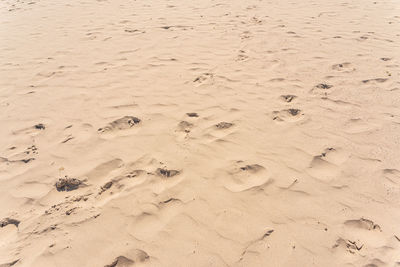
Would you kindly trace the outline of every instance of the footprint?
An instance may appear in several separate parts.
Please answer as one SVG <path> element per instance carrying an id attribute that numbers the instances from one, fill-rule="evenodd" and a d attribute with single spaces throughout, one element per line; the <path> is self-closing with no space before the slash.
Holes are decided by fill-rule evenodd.
<path id="1" fill-rule="evenodd" d="M 33 126 L 35 129 L 41 130 L 44 130 L 45 129 L 45 125 L 41 123 L 37 124 Z"/>
<path id="2" fill-rule="evenodd" d="M 25 152 L 23 153 L 28 154 L 38 154 L 37 147 L 35 145 L 33 145 L 29 147 L 25 150 Z"/>
<path id="3" fill-rule="evenodd" d="M 378 127 L 380 126 L 369 123 L 368 123 L 361 119 L 357 118 L 353 118 L 346 121 L 343 126 L 343 129 L 346 133 L 351 134 L 356 134 L 365 133 L 369 132 L 376 131 L 380 128 Z"/>
<path id="4" fill-rule="evenodd" d="M 132 260 L 124 256 L 118 256 L 118 257 L 114 259 L 114 261 L 110 264 L 103 266 L 106 267 L 125 267 L 132 266 L 135 262 Z"/>
<path id="5" fill-rule="evenodd" d="M 317 85 L 314 87 L 321 89 L 329 89 L 334 86 L 328 84 L 322 83 Z"/>
<path id="6" fill-rule="evenodd" d="M 280 98 L 284 101 L 289 103 L 291 102 L 296 98 L 298 97 L 294 95 L 281 95 Z"/>
<path id="7" fill-rule="evenodd" d="M 192 112 L 191 113 L 187 113 L 185 114 L 189 117 L 198 117 L 200 116 L 196 113 Z"/>
<path id="8" fill-rule="evenodd" d="M 185 133 L 189 133 L 190 131 L 194 126 L 192 123 L 185 121 L 181 121 L 178 125 L 178 131 L 185 132 Z"/>
<path id="9" fill-rule="evenodd" d="M 42 131 L 46 129 L 46 126 L 44 124 L 40 123 L 35 125 L 34 125 L 30 127 L 25 128 L 15 131 L 13 131 L 13 134 L 37 134 Z"/>
<path id="10" fill-rule="evenodd" d="M 311 89 L 311 92 L 314 94 L 322 96 L 327 96 L 330 91 L 328 90 L 334 86 L 329 84 L 323 83 L 319 83 L 321 84 L 318 84 Z"/>
<path id="11" fill-rule="evenodd" d="M 199 85 L 207 83 L 209 84 L 213 84 L 213 79 L 214 75 L 211 73 L 204 73 L 202 74 L 193 80 L 193 82 Z"/>
<path id="12" fill-rule="evenodd" d="M 373 230 L 381 231 L 381 227 L 377 224 L 376 225 L 373 221 L 363 218 L 355 220 L 348 220 L 343 223 L 347 226 L 363 229 L 368 230 L 368 231 Z"/>
<path id="13" fill-rule="evenodd" d="M 156 175 L 157 175 L 163 178 L 169 178 L 180 174 L 180 171 L 176 170 L 171 170 L 163 168 L 158 168 L 156 171 Z"/>
<path id="14" fill-rule="evenodd" d="M 114 121 L 110 123 L 106 126 L 98 129 L 98 132 L 102 133 L 109 132 L 117 130 L 124 130 L 129 129 L 136 125 L 140 123 L 141 121 L 139 118 L 131 116 L 125 116 L 121 118 Z"/>
<path id="15" fill-rule="evenodd" d="M 244 61 L 248 59 L 250 57 L 246 55 L 244 50 L 239 50 L 239 53 L 236 59 L 234 60 L 239 61 Z"/>
<path id="16" fill-rule="evenodd" d="M 137 263 L 142 263 L 150 259 L 150 256 L 144 251 L 139 249 L 135 249 L 133 253 L 129 253 L 129 258 L 127 257 L 122 255 L 115 258 L 112 263 L 104 266 L 105 267 L 125 267 L 132 266 Z"/>
<path id="17" fill-rule="evenodd" d="M 214 126 L 218 129 L 226 129 L 230 128 L 234 125 L 233 123 L 225 122 L 221 122 L 217 124 Z"/>
<path id="18" fill-rule="evenodd" d="M 223 186 L 232 192 L 239 192 L 263 185 L 271 181 L 270 176 L 266 169 L 262 166 L 258 164 L 246 164 L 242 161 L 236 161 L 231 168 L 232 169 L 227 171 L 228 176 L 226 181 L 223 181 Z"/>
<path id="19" fill-rule="evenodd" d="M 243 39 L 248 39 L 252 37 L 251 33 L 248 31 L 244 31 L 244 32 L 240 34 L 240 38 Z"/>
<path id="20" fill-rule="evenodd" d="M 279 111 L 273 111 L 272 114 L 272 118 L 274 121 L 281 122 L 287 121 L 288 122 L 294 122 L 302 120 L 304 116 L 304 113 L 299 109 L 293 108 L 289 108 L 291 109 L 287 109 Z"/>
<path id="21" fill-rule="evenodd" d="M 339 238 L 336 242 L 333 248 L 341 248 L 346 250 L 352 254 L 353 254 L 362 249 L 364 245 L 362 244 L 357 244 L 357 242 L 356 241 L 346 240 L 342 238 Z"/>
<path id="22" fill-rule="evenodd" d="M 336 64 L 332 66 L 332 69 L 337 71 L 346 72 L 350 72 L 355 71 L 355 68 L 353 67 L 351 63 L 346 62 L 344 63 Z"/>
<path id="23" fill-rule="evenodd" d="M 11 224 L 16 226 L 18 229 L 18 227 L 20 223 L 20 221 L 12 218 L 5 218 L 0 221 L 0 227 L 2 228 L 6 226 Z"/>
<path id="24" fill-rule="evenodd" d="M 309 166 L 308 173 L 315 178 L 322 181 L 329 182 L 340 174 L 340 170 L 339 166 L 345 162 L 349 158 L 349 154 L 345 152 L 338 149 L 330 148 L 326 148 L 321 154 L 314 157 L 313 158 Z"/>
<path id="25" fill-rule="evenodd" d="M 251 20 L 253 24 L 258 24 L 259 25 L 263 23 L 263 21 L 254 16 L 254 18 L 253 16 Z"/>
<path id="26" fill-rule="evenodd" d="M 18 260 L 14 260 L 14 261 L 2 264 L 0 264 L 0 267 L 9 267 L 13 266 L 18 263 L 20 259 L 16 259 Z"/>
<path id="27" fill-rule="evenodd" d="M 101 187 L 99 193 L 99 195 L 103 193 L 109 189 L 111 188 L 114 183 L 113 181 L 110 181 L 106 183 L 102 186 Z"/>
<path id="28" fill-rule="evenodd" d="M 385 78 L 374 78 L 376 79 L 371 79 L 363 80 L 362 82 L 366 84 L 367 83 L 383 83 L 387 81 L 389 79 Z"/>

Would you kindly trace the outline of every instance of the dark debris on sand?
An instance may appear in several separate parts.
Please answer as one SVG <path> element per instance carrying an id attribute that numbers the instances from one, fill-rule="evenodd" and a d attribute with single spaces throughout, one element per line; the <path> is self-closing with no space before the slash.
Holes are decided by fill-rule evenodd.
<path id="1" fill-rule="evenodd" d="M 71 191 L 76 189 L 80 187 L 79 186 L 83 184 L 81 180 L 74 178 L 70 178 L 66 176 L 64 177 L 66 178 L 61 178 L 56 182 L 55 186 L 58 192 L 59 191 Z"/>

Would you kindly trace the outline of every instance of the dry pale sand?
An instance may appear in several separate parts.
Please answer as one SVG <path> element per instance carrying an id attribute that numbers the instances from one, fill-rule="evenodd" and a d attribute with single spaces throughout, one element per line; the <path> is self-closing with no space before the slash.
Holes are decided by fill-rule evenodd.
<path id="1" fill-rule="evenodd" d="M 301 1 L 287 0 L 121 1 L 2 0 L 0 14 L 0 266 L 191 266 L 400 266 L 400 2 L 396 0 L 319 0 Z"/>

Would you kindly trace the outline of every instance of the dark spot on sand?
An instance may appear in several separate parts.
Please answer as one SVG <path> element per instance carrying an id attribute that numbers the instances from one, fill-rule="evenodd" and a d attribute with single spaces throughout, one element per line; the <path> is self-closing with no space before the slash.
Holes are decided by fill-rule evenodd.
<path id="1" fill-rule="evenodd" d="M 226 129 L 231 127 L 235 124 L 231 123 L 225 122 L 221 122 L 215 125 L 215 127 L 219 129 Z"/>
<path id="2" fill-rule="evenodd" d="M 328 89 L 334 86 L 331 85 L 322 83 L 315 86 L 318 88 L 323 89 Z"/>
<path id="3" fill-rule="evenodd" d="M 82 181 L 78 179 L 74 178 L 70 178 L 66 176 L 64 177 L 66 178 L 60 178 L 59 181 L 56 182 L 55 186 L 58 192 L 59 191 L 69 191 L 77 189 L 82 183 Z"/>
<path id="4" fill-rule="evenodd" d="M 44 130 L 45 129 L 45 125 L 41 123 L 34 125 L 34 128 L 40 130 Z"/>
<path id="5" fill-rule="evenodd" d="M 10 218 L 6 218 L 0 221 L 0 226 L 1 228 L 6 226 L 10 224 L 12 224 L 16 226 L 17 228 L 20 223 L 20 221 L 15 219 Z"/>
<path id="6" fill-rule="evenodd" d="M 187 116 L 192 117 L 197 117 L 200 116 L 196 113 L 186 113 Z"/>
<path id="7" fill-rule="evenodd" d="M 160 168 L 159 167 L 156 171 L 156 174 L 163 177 L 168 177 L 166 178 L 172 177 L 179 174 L 180 172 L 177 170 L 171 170 Z"/>

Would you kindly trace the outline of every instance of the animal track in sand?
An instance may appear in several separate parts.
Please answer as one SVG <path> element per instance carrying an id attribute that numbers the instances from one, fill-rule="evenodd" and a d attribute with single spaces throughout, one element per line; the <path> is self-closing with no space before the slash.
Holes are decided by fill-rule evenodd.
<path id="1" fill-rule="evenodd" d="M 228 168 L 227 175 L 220 177 L 223 186 L 232 192 L 239 192 L 247 190 L 264 185 L 270 182 L 270 176 L 266 169 L 262 166 L 258 164 L 246 164 L 242 161 L 237 161 Z"/>
<path id="2" fill-rule="evenodd" d="M 124 130 L 129 129 L 136 125 L 140 123 L 142 121 L 138 118 L 133 116 L 125 116 L 112 122 L 105 126 L 106 127 L 100 128 L 99 127 L 98 132 L 102 133 L 109 132 L 117 130 Z"/>
<path id="3" fill-rule="evenodd" d="M 350 72 L 355 71 L 355 68 L 353 67 L 351 63 L 346 62 L 344 63 L 336 64 L 332 66 L 332 69 L 337 71 L 346 72 Z"/>
<path id="4" fill-rule="evenodd" d="M 287 109 L 279 111 L 273 111 L 272 114 L 272 118 L 274 121 L 281 122 L 287 121 L 288 122 L 294 122 L 302 120 L 304 116 L 304 113 L 299 109 L 293 108 L 289 108 L 291 109 Z"/>
<path id="5" fill-rule="evenodd" d="M 361 219 L 352 220 L 348 220 L 343 223 L 347 226 L 358 228 L 361 229 L 369 230 L 374 230 L 381 231 L 381 227 L 377 224 L 376 225 L 373 221 L 363 218 L 359 218 Z"/>
<path id="6" fill-rule="evenodd" d="M 280 98 L 284 101 L 289 103 L 291 102 L 296 98 L 298 97 L 294 95 L 281 95 Z"/>

